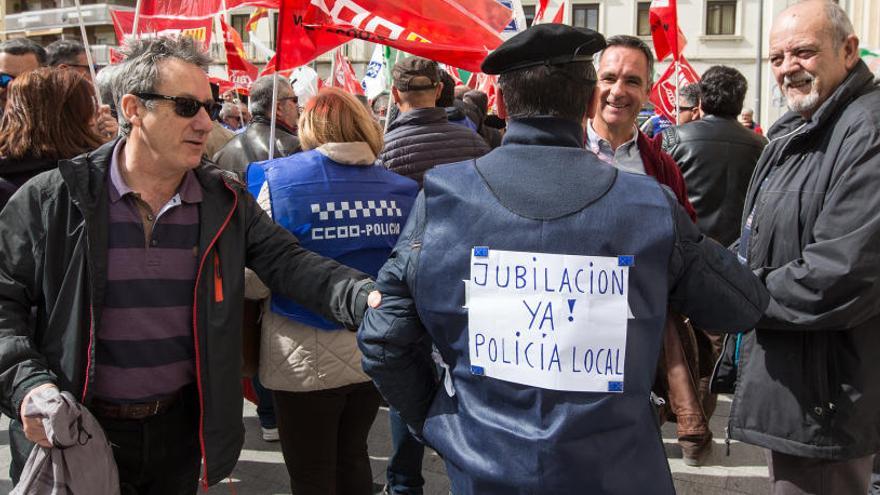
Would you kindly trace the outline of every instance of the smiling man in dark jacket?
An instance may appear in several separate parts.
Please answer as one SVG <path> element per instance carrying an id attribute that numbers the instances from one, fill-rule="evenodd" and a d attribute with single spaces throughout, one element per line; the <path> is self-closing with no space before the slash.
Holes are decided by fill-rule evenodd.
<path id="1" fill-rule="evenodd" d="M 421 185 L 425 172 L 437 165 L 475 158 L 483 155 L 489 151 L 485 141 L 471 129 L 449 122 L 445 108 L 435 107 L 443 87 L 439 66 L 436 62 L 418 57 L 409 57 L 396 63 L 392 71 L 393 82 L 392 95 L 401 112 L 390 125 L 385 136 L 385 145 L 378 159 L 386 168 L 415 180 Z"/>
<path id="2" fill-rule="evenodd" d="M 873 455 L 880 450 L 880 299 L 880 147 L 880 88 L 858 54 L 858 40 L 846 15 L 836 3 L 812 1 L 796 4 L 777 16 L 770 34 L 770 65 L 790 109 L 769 131 L 770 141 L 757 165 L 746 196 L 742 233 L 737 249 L 740 257 L 766 285 L 772 299 L 756 330 L 747 334 L 739 353 L 741 370 L 730 415 L 730 437 L 769 449 L 771 481 L 775 494 L 865 494 Z"/>
<path id="3" fill-rule="evenodd" d="M 356 327 L 363 313 L 370 282 L 365 275 L 303 249 L 292 235 L 269 219 L 234 175 L 200 161 L 212 122 L 207 111 L 213 103 L 205 70 L 209 61 L 192 40 L 162 38 L 130 44 L 130 54 L 113 79 L 123 136 L 91 153 L 58 163 L 58 169 L 42 174 L 23 186 L 0 213 L 0 408 L 11 419 L 12 476 L 15 481 L 34 443 L 50 448 L 40 418 L 21 416 L 31 398 L 52 386 L 74 394 L 96 416 L 112 444 L 123 492 L 195 494 L 200 474 L 206 486 L 227 477 L 236 463 L 244 439 L 240 382 L 243 267 L 252 268 L 268 286 L 348 328 Z"/>

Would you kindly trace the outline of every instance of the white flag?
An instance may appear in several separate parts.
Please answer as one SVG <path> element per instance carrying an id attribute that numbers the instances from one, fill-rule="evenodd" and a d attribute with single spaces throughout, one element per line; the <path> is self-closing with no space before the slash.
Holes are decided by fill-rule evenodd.
<path id="1" fill-rule="evenodd" d="M 368 99 L 373 99 L 386 90 L 386 84 L 387 62 L 384 56 L 384 46 L 376 44 L 373 54 L 365 72 L 365 76 L 362 81 L 361 85 Z"/>
<path id="2" fill-rule="evenodd" d="M 309 100 L 315 96 L 320 88 L 319 78 L 315 70 L 308 66 L 302 66 L 295 69 L 291 72 L 290 79 L 295 95 L 298 97 L 300 106 L 304 106 Z"/>

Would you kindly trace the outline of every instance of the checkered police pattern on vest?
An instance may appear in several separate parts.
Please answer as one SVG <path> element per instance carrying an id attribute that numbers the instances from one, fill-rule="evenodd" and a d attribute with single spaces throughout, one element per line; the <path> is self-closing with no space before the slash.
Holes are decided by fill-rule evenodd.
<path id="1" fill-rule="evenodd" d="M 318 213 L 320 220 L 329 220 L 331 213 L 335 219 L 352 218 L 357 218 L 361 217 L 365 218 L 386 216 L 387 217 L 403 217 L 403 212 L 395 200 L 382 200 L 378 201 L 371 200 L 367 201 L 349 201 L 318 203 L 313 203 L 310 205 L 312 214 Z"/>

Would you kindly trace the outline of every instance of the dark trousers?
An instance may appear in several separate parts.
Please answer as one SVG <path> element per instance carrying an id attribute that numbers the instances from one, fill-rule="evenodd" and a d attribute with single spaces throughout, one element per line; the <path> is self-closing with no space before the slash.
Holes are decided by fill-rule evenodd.
<path id="1" fill-rule="evenodd" d="M 380 396 L 371 381 L 332 389 L 309 392 L 295 392 L 273 391 L 277 423 L 284 459 L 290 478 L 292 492 L 298 495 L 370 495 L 372 491 L 372 477 L 367 449 L 367 438 L 378 411 Z"/>
<path id="2" fill-rule="evenodd" d="M 422 475 L 422 465 L 425 447 L 413 436 L 395 408 L 389 406 L 389 418 L 392 446 L 392 451 L 386 471 L 386 475 L 389 493 L 395 495 L 422 495 L 425 481 Z"/>
<path id="3" fill-rule="evenodd" d="M 866 494 L 868 491 L 873 463 L 873 455 L 845 461 L 831 461 L 793 456 L 767 450 L 766 454 L 768 461 L 771 495 L 815 495 Z"/>
<path id="4" fill-rule="evenodd" d="M 201 462 L 201 455 L 198 438 L 198 408 L 195 387 L 191 386 L 165 413 L 140 420 L 112 419 L 96 416 L 111 444 L 119 472 L 121 495 L 192 495 L 197 493 Z"/>
<path id="5" fill-rule="evenodd" d="M 262 386 L 257 375 L 252 378 L 252 383 L 259 402 L 256 409 L 261 427 L 268 429 L 273 429 L 277 427 L 272 391 Z"/>

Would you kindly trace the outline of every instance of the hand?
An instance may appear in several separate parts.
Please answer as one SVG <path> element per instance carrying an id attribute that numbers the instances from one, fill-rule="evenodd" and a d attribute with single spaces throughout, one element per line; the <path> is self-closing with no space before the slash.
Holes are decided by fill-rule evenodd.
<path id="1" fill-rule="evenodd" d="M 50 448 L 54 447 L 48 439 L 42 421 L 43 417 L 29 417 L 25 416 L 25 409 L 34 393 L 49 388 L 57 388 L 54 384 L 46 383 L 31 389 L 26 395 L 21 405 L 20 414 L 24 433 L 27 439 L 43 447 Z"/>
<path id="2" fill-rule="evenodd" d="M 382 298 L 380 291 L 375 290 L 368 293 L 368 305 L 370 308 L 377 309 L 380 307 Z"/>
<path id="3" fill-rule="evenodd" d="M 102 138 L 108 141 L 116 137 L 118 133 L 118 121 L 112 116 L 109 105 L 101 105 L 96 121 L 96 129 Z"/>

